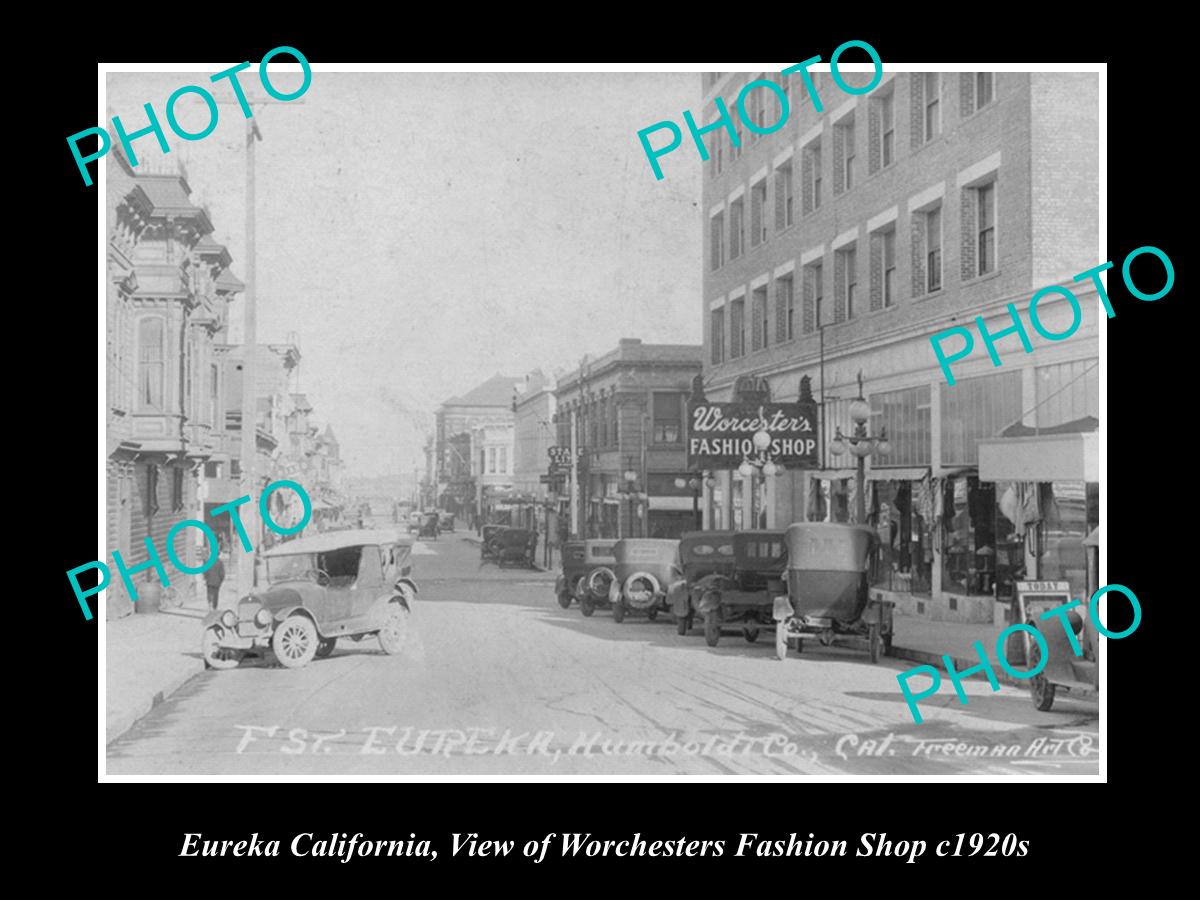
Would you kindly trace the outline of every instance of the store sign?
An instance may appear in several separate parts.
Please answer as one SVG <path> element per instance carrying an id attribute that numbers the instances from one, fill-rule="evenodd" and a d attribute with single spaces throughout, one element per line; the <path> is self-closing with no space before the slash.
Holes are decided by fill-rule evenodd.
<path id="1" fill-rule="evenodd" d="M 758 457 L 753 441 L 755 433 L 766 431 L 772 439 L 763 455 L 775 463 L 794 468 L 816 468 L 818 443 L 816 402 L 770 403 L 705 403 L 693 407 L 688 423 L 687 440 L 688 464 L 691 469 L 734 469 L 745 459 Z"/>
<path id="2" fill-rule="evenodd" d="M 571 455 L 569 447 L 557 446 L 553 446 L 546 448 L 549 458 L 552 471 L 569 469 L 571 465 Z M 583 452 L 580 448 L 576 453 L 577 458 L 582 458 Z"/>

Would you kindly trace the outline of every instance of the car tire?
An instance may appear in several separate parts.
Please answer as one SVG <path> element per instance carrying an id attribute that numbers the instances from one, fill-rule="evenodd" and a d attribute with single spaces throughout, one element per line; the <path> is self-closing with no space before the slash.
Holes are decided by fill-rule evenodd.
<path id="1" fill-rule="evenodd" d="M 658 611 L 656 608 L 650 608 L 647 612 L 647 616 L 648 620 L 652 622 L 656 620 Z"/>
<path id="2" fill-rule="evenodd" d="M 564 591 L 558 594 L 557 599 L 561 608 L 566 609 L 570 607 L 572 600 L 571 596 L 568 592 Z"/>
<path id="3" fill-rule="evenodd" d="M 288 668 L 300 668 L 306 666 L 315 656 L 320 639 L 315 625 L 306 615 L 291 615 L 277 626 L 272 637 L 272 649 L 280 664 Z"/>
<path id="4" fill-rule="evenodd" d="M 691 624 L 691 613 L 681 616 L 676 616 L 677 635 L 686 636 L 690 630 Z"/>
<path id="5" fill-rule="evenodd" d="M 877 664 L 880 658 L 882 647 L 882 636 L 879 624 L 870 624 L 868 627 L 868 641 L 869 659 L 872 664 Z"/>
<path id="6" fill-rule="evenodd" d="M 745 627 L 743 630 L 743 636 L 748 643 L 753 643 L 757 642 L 760 633 L 758 627 Z"/>
<path id="7" fill-rule="evenodd" d="M 224 670 L 234 668 L 240 663 L 242 655 L 240 650 L 220 649 L 220 639 L 224 632 L 220 626 L 213 625 L 205 629 L 202 638 L 202 654 L 206 667 L 218 670 Z"/>
<path id="8" fill-rule="evenodd" d="M 1047 712 L 1052 708 L 1056 695 L 1056 686 L 1039 673 L 1030 679 L 1030 686 L 1031 696 L 1035 707 L 1038 711 Z M 1040 662 L 1040 647 L 1036 644 L 1032 644 L 1029 655 L 1029 668 L 1036 668 Z"/>
<path id="9" fill-rule="evenodd" d="M 321 659 L 329 657 L 335 648 L 338 639 L 336 638 L 321 639 L 319 643 L 315 654 L 315 658 Z"/>
<path id="10" fill-rule="evenodd" d="M 595 606 L 594 602 L 590 596 L 584 596 L 580 602 L 580 606 L 581 612 L 584 617 L 591 617 L 595 610 Z"/>
<path id="11" fill-rule="evenodd" d="M 625 617 L 625 607 L 622 599 L 618 599 L 613 605 L 612 610 L 613 621 L 619 624 L 623 622 Z"/>
<path id="12" fill-rule="evenodd" d="M 383 625 L 378 633 L 378 637 L 381 648 L 387 655 L 394 655 L 402 651 L 408 632 L 408 611 L 402 604 L 390 601 L 384 614 L 385 618 Z"/>
<path id="13" fill-rule="evenodd" d="M 705 630 L 705 638 L 706 642 L 709 647 L 716 647 L 719 642 L 721 631 L 721 624 L 719 612 L 714 610 L 706 613 L 704 622 Z"/>

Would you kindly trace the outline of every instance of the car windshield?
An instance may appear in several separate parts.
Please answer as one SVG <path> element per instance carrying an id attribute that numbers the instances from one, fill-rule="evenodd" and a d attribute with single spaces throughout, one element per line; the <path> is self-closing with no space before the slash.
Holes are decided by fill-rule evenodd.
<path id="1" fill-rule="evenodd" d="M 314 577 L 316 567 L 312 553 L 271 557 L 266 560 L 268 582 L 273 583 Z"/>

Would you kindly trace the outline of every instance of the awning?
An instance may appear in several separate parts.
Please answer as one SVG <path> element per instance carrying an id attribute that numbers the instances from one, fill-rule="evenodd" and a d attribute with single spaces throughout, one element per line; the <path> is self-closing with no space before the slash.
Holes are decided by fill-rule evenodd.
<path id="1" fill-rule="evenodd" d="M 873 481 L 919 481 L 930 475 L 930 469 L 927 465 L 922 467 L 903 467 L 870 469 L 866 474 L 866 479 Z"/>
<path id="2" fill-rule="evenodd" d="M 1099 432 L 1094 431 L 1002 438 L 988 438 L 979 441 L 979 476 L 982 481 L 1012 481 L 1043 482 L 1060 481 L 1099 482 Z"/>
<path id="3" fill-rule="evenodd" d="M 689 496 L 650 496 L 648 501 L 650 512 L 672 511 L 693 512 L 693 499 Z"/>
<path id="4" fill-rule="evenodd" d="M 856 469 L 823 469 L 807 470 L 807 475 L 817 479 L 830 481 L 834 480 L 851 479 L 856 478 Z"/>

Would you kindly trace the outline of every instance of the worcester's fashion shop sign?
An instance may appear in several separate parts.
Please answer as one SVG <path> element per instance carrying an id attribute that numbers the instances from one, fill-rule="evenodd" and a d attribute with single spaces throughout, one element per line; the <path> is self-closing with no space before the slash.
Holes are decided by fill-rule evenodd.
<path id="1" fill-rule="evenodd" d="M 816 403 L 806 402 L 780 403 L 705 403 L 696 404 L 690 411 L 687 435 L 688 465 L 692 468 L 729 469 L 738 467 L 745 459 L 761 454 L 767 456 L 775 463 L 798 468 L 816 467 L 817 433 Z M 756 446 L 755 435 L 764 432 L 771 440 L 763 447 L 761 438 Z"/>

